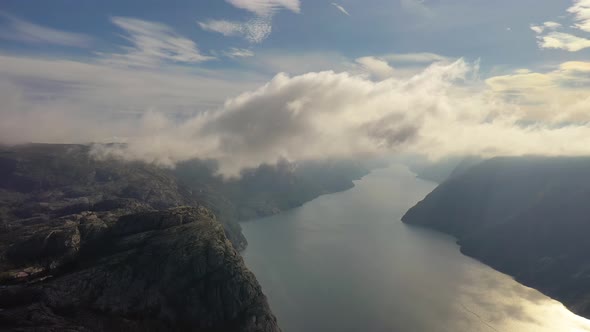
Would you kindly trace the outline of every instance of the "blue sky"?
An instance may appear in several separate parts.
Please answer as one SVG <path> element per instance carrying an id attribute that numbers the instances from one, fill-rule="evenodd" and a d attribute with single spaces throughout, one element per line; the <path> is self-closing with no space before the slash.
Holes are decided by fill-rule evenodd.
<path id="1" fill-rule="evenodd" d="M 23 20 L 43 27 L 85 35 L 90 41 L 83 47 L 57 47 L 48 43 L 27 43 L 15 36 L 12 40 L 4 38 L 1 49 L 5 52 L 56 55 L 70 57 L 94 57 L 96 52 L 115 52 L 129 43 L 120 35 L 124 32 L 112 22 L 112 17 L 125 17 L 166 24 L 179 35 L 195 42 L 203 54 L 218 55 L 234 48 L 248 50 L 252 53 L 271 53 L 304 54 L 308 52 L 338 54 L 352 59 L 363 56 L 380 54 L 429 52 L 452 57 L 481 58 L 484 68 L 535 66 L 566 59 L 582 59 L 590 54 L 587 50 L 568 55 L 558 51 L 540 49 L 530 25 L 555 20 L 568 22 L 566 10 L 572 5 L 567 1 L 543 0 L 501 1 L 429 0 L 393 0 L 341 1 L 337 3 L 351 15 L 345 15 L 330 1 L 293 1 L 298 7 L 276 6 L 272 17 L 265 18 L 273 31 L 263 40 L 254 43 L 238 36 L 227 36 L 202 29 L 197 23 L 213 20 L 223 20 L 239 23 L 254 19 L 258 14 L 247 8 L 241 8 L 224 1 L 35 1 L 6 0 L 0 5 L 4 18 L 4 24 L 10 25 L 11 18 Z M 217 61 L 203 62 L 199 66 L 208 68 L 239 66 L 241 62 L 217 55 Z"/>
<path id="2" fill-rule="evenodd" d="M 151 142 L 118 154 L 166 164 L 197 156 L 227 160 L 228 172 L 281 158 L 294 159 L 405 152 L 425 154 L 434 158 L 449 154 L 510 155 L 528 153 L 587 155 L 590 135 L 590 0 L 407 0 L 321 1 L 313 0 L 109 1 L 38 1 L 4 0 L 0 5 L 0 115 L 0 143 L 39 141 L 64 142 L 91 142 L 102 141 Z M 346 141 L 345 147 L 335 145 L 334 141 Z"/>

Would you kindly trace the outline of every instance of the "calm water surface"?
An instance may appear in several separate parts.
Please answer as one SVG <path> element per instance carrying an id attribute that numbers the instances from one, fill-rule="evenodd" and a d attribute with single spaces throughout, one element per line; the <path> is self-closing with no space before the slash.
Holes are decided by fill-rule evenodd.
<path id="1" fill-rule="evenodd" d="M 347 331 L 455 332 L 460 331 L 551 332 L 590 331 L 590 322 L 569 312 L 559 303 L 470 258 L 463 256 L 453 238 L 428 230 L 407 226 L 400 222 L 402 214 L 434 188 L 435 184 L 418 179 L 403 166 L 395 166 L 376 171 L 357 182 L 355 188 L 345 192 L 323 196 L 303 206 L 280 215 L 243 224 L 244 232 L 250 244 L 244 255 L 247 264 L 256 275 L 269 299 L 272 308 L 285 332 Z"/>

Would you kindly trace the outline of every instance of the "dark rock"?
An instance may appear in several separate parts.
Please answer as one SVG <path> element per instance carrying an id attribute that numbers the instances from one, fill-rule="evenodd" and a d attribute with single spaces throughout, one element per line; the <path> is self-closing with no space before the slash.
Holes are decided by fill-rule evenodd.
<path id="1" fill-rule="evenodd" d="M 281 331 L 254 276 L 245 266 L 241 257 L 225 236 L 222 226 L 207 209 L 181 207 L 165 211 L 144 212 L 121 217 L 104 243 L 89 256 L 82 250 L 76 267 L 24 288 L 9 288 L 0 293 L 0 322 L 12 327 L 48 330 L 72 329 L 94 331 L 110 331 L 114 330 L 145 331 L 189 330 L 200 331 Z M 55 232 L 50 234 L 52 246 L 63 243 L 69 248 L 70 241 Z M 89 215 L 81 224 L 96 223 Z"/>
<path id="2" fill-rule="evenodd" d="M 71 223 L 63 227 L 45 232 L 39 232 L 27 239 L 17 243 L 9 247 L 6 253 L 8 260 L 16 266 L 25 266 L 29 264 L 35 263 L 53 268 L 56 268 L 74 259 L 80 248 L 80 234 L 75 224 Z"/>

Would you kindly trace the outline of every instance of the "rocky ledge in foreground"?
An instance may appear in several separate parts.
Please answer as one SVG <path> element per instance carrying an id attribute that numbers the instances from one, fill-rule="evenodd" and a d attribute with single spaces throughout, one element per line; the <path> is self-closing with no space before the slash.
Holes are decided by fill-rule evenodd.
<path id="1" fill-rule="evenodd" d="M 1 251 L 0 324 L 3 328 L 19 331 L 158 331 L 180 330 L 203 331 L 255 331 L 272 332 L 280 330 L 255 277 L 245 266 L 242 259 L 225 236 L 223 227 L 208 209 L 201 207 L 178 207 L 161 211 L 146 211 L 121 216 L 113 223 L 107 221 L 108 213 L 84 212 L 49 220 L 29 220 L 21 222 L 20 227 L 0 234 Z"/>

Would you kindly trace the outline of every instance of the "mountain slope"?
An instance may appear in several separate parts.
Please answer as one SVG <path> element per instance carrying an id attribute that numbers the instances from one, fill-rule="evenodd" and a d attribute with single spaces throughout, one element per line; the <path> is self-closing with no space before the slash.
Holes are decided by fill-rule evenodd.
<path id="1" fill-rule="evenodd" d="M 228 239 L 228 226 L 223 224 L 166 170 L 142 163 L 125 163 L 114 160 L 97 161 L 88 156 L 88 147 L 77 145 L 29 145 L 0 150 L 0 319 L 0 327 L 23 331 L 123 331 L 159 331 L 180 330 L 203 331 L 280 331 L 258 283 Z"/>
<path id="2" fill-rule="evenodd" d="M 518 281 L 536 288 L 550 296 L 561 301 L 573 311 L 590 318 L 590 257 L 586 254 L 590 248 L 588 237 L 590 229 L 590 158 L 569 158 L 517 157 L 511 158 L 495 158 L 479 164 L 441 184 L 423 200 L 407 212 L 403 218 L 406 223 L 431 227 L 456 236 L 463 252 L 499 270 L 514 276 Z"/>

